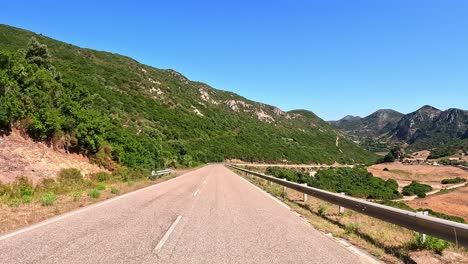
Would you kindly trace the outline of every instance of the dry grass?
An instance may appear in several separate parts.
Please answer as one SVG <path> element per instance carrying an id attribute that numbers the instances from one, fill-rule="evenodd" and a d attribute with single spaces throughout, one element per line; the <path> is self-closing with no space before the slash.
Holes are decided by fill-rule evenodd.
<path id="1" fill-rule="evenodd" d="M 344 214 L 339 214 L 338 206 L 326 202 L 310 196 L 305 204 L 303 201 L 303 194 L 294 190 L 287 189 L 287 195 L 283 194 L 283 187 L 276 184 L 271 184 L 267 181 L 256 177 L 251 176 L 241 175 L 246 179 L 278 198 L 282 200 L 294 210 L 303 216 L 317 229 L 325 233 L 330 233 L 337 237 L 343 238 L 355 245 L 364 249 L 373 255 L 388 263 L 392 263 L 411 262 L 410 256 L 415 253 L 410 251 L 410 246 L 415 236 L 415 232 L 347 209 Z M 468 255 L 465 249 L 460 249 L 452 247 L 444 252 L 443 256 L 434 256 L 435 253 L 427 251 L 419 251 L 418 257 L 418 261 L 423 261 L 425 255 L 427 260 L 436 258 L 441 261 L 440 263 L 460 263 L 464 261 L 468 261 Z M 320 207 L 327 208 L 325 212 L 319 213 Z M 454 256 L 457 261 L 453 262 Z"/>
<path id="2" fill-rule="evenodd" d="M 145 180 L 138 181 L 131 185 L 125 182 L 112 183 L 106 184 L 106 190 L 101 192 L 101 196 L 97 199 L 93 199 L 86 195 L 86 192 L 70 193 L 58 196 L 57 201 L 51 206 L 42 206 L 38 201 L 27 204 L 21 204 L 17 207 L 10 207 L 4 203 L 0 203 L 0 234 L 42 221 L 52 217 L 58 215 L 105 200 L 112 198 L 119 195 L 127 193 L 155 184 L 174 178 L 176 175 L 170 174 L 172 175 L 165 175 L 155 181 Z M 115 188 L 119 190 L 119 194 L 111 194 L 112 188 Z"/>
<path id="3" fill-rule="evenodd" d="M 408 205 L 416 209 L 419 208 L 429 208 L 435 211 L 464 218 L 466 220 L 468 220 L 468 187 L 463 187 L 444 192 L 445 193 L 434 195 L 421 199 L 416 199 L 412 201 L 407 202 Z"/>
<path id="4" fill-rule="evenodd" d="M 398 162 L 379 164 L 368 167 L 368 171 L 370 172 L 375 176 L 380 177 L 386 179 L 392 178 L 398 181 L 413 181 L 413 180 L 425 183 L 427 184 L 440 183 L 441 180 L 448 178 L 454 178 L 459 177 L 463 178 L 468 179 L 468 173 L 460 168 L 449 166 L 416 165 L 408 165 Z M 383 171 L 385 167 L 390 171 Z"/>

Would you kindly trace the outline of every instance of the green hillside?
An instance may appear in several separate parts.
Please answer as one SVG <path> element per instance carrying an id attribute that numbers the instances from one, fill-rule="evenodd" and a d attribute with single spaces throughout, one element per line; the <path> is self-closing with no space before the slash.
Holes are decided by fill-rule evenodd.
<path id="1" fill-rule="evenodd" d="M 84 153 L 103 165 L 109 164 L 111 160 L 132 167 L 190 166 L 198 162 L 221 161 L 225 159 L 241 159 L 247 161 L 277 162 L 286 160 L 297 163 L 332 163 L 336 161 L 343 163 L 367 163 L 375 161 L 375 156 L 346 139 L 340 138 L 336 147 L 337 134 L 330 125 L 309 111 L 284 112 L 275 107 L 251 101 L 233 93 L 215 89 L 203 83 L 191 81 L 176 71 L 153 68 L 121 55 L 81 48 L 10 26 L 0 25 L 0 119 L 3 129 L 8 129 L 12 126 L 21 127 L 32 137 L 72 151 Z M 38 62 L 25 54 L 32 36 L 47 46 L 51 58 L 46 63 Z"/>

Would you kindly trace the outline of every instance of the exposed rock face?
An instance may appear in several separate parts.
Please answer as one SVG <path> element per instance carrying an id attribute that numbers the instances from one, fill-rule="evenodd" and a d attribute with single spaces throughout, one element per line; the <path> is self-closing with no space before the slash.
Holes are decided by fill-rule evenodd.
<path id="1" fill-rule="evenodd" d="M 392 110 L 380 110 L 364 118 L 348 116 L 338 121 L 329 122 L 334 126 L 354 139 L 359 142 L 368 142 L 374 140 L 381 140 L 386 143 L 391 144 L 400 144 L 405 143 L 411 145 L 416 144 L 415 150 L 436 147 L 450 142 L 454 140 L 467 138 L 468 132 L 468 111 L 457 109 L 450 109 L 443 111 L 429 105 L 425 105 L 416 111 L 405 115 Z"/>
<path id="2" fill-rule="evenodd" d="M 369 137 L 373 138 L 378 137 L 386 133 L 390 130 L 394 128 L 398 122 L 404 115 L 394 110 L 386 109 L 382 109 L 384 110 L 379 110 L 368 116 L 364 118 L 362 118 L 355 116 L 347 116 L 340 120 L 329 122 L 334 126 L 339 129 L 347 133 L 352 135 Z"/>

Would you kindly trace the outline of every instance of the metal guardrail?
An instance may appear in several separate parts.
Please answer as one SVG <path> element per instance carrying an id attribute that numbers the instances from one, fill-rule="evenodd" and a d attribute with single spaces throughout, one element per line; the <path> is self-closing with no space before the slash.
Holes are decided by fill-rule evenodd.
<path id="1" fill-rule="evenodd" d="M 234 166 L 230 164 L 225 164 L 226 166 L 264 179 L 326 201 L 384 221 L 394 224 L 419 232 L 443 239 L 454 243 L 460 246 L 468 247 L 468 225 L 438 218 L 419 214 L 412 212 L 383 205 L 326 191 L 292 182 Z"/>
<path id="2" fill-rule="evenodd" d="M 163 170 L 157 171 L 152 171 L 151 175 L 154 176 L 158 176 L 167 174 L 172 173 L 173 170 L 171 169 L 167 169 Z"/>

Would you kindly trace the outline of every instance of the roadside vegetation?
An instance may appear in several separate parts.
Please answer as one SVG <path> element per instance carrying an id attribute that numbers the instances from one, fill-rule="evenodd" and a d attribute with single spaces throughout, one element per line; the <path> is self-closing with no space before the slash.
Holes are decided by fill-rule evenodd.
<path id="1" fill-rule="evenodd" d="M 72 168 L 61 170 L 59 174 L 56 178 L 46 178 L 34 185 L 27 177 L 18 177 L 15 181 L 8 184 L 4 184 L 0 183 L 0 215 L 2 215 L 0 222 L 0 233 L 43 220 L 48 218 L 101 200 L 110 198 L 120 194 L 128 192 L 170 179 L 175 176 L 170 174 L 157 177 L 149 177 L 150 173 L 144 170 L 133 170 L 125 168 L 119 168 L 111 173 L 104 172 L 83 176 L 79 170 Z"/>
<path id="2" fill-rule="evenodd" d="M 102 193 L 108 191 L 113 194 L 120 194 L 120 190 L 113 186 L 120 183 L 133 183 L 130 185 L 135 185 L 135 183 L 155 181 L 161 177 L 152 177 L 150 172 L 145 170 L 132 170 L 124 168 L 120 168 L 111 173 L 101 172 L 84 177 L 78 169 L 71 168 L 61 170 L 56 178 L 45 178 L 35 186 L 27 177 L 17 177 L 14 182 L 7 184 L 0 184 L 0 205 L 3 203 L 12 206 L 17 206 L 21 204 L 40 203 L 45 206 L 50 206 L 54 204 L 60 196 L 71 196 L 75 202 L 81 199 L 83 193 L 87 193 L 90 198 L 99 199 Z"/>
<path id="3" fill-rule="evenodd" d="M 398 183 L 392 179 L 384 180 L 374 176 L 363 167 L 349 168 L 334 168 L 319 171 L 314 177 L 312 177 L 305 173 L 276 167 L 269 167 L 266 171 L 267 174 L 280 178 L 299 183 L 307 183 L 309 186 L 333 192 L 345 192 L 346 194 L 354 197 L 372 199 L 395 199 L 403 197 L 398 191 Z"/>
<path id="4" fill-rule="evenodd" d="M 465 249 L 456 247 L 452 244 L 440 239 L 429 236 L 428 235 L 423 243 L 421 234 L 350 210 L 345 210 L 345 214 L 340 214 L 337 206 L 313 197 L 309 196 L 307 202 L 303 202 L 301 193 L 288 189 L 284 194 L 283 187 L 277 184 L 269 184 L 266 180 L 243 173 L 239 173 L 245 178 L 286 203 L 293 209 L 302 215 L 316 228 L 326 233 L 330 233 L 339 238 L 345 238 L 353 244 L 363 248 L 375 256 L 388 263 L 398 263 L 402 261 L 406 263 L 413 263 L 411 257 L 414 252 L 425 250 L 434 254 L 442 255 L 447 250 L 460 254 L 459 262 L 467 259 L 468 255 Z M 464 219 L 435 212 L 429 209 L 422 209 L 415 210 L 408 206 L 402 202 L 396 202 L 388 200 L 382 200 L 378 203 L 414 212 L 419 211 L 429 211 L 430 215 L 458 222 L 465 223 Z M 285 174 L 292 174 L 289 172 L 282 172 Z"/>

